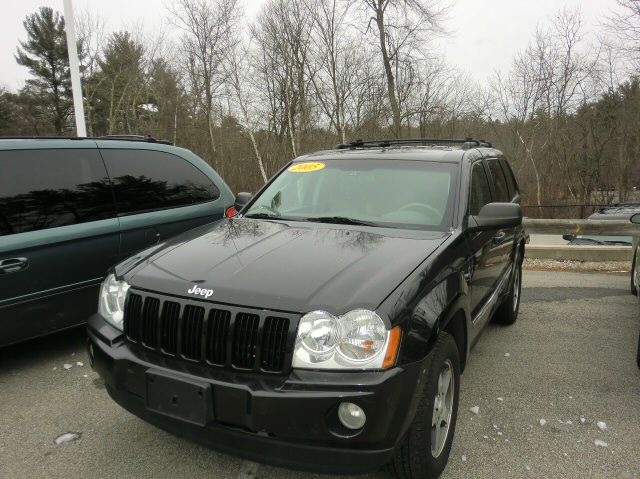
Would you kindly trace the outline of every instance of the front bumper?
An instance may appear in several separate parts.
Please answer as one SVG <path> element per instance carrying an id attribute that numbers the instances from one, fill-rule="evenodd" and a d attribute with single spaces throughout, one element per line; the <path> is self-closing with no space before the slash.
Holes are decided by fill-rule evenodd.
<path id="1" fill-rule="evenodd" d="M 424 367 L 419 363 L 378 372 L 325 372 L 293 370 L 287 375 L 266 375 L 216 368 L 166 357 L 124 341 L 123 334 L 107 323 L 97 314 L 89 319 L 88 330 L 93 366 L 104 380 L 109 395 L 125 409 L 160 428 L 203 444 L 212 448 L 251 460 L 316 472 L 353 474 L 372 471 L 389 462 L 415 414 Z M 198 408 L 204 408 L 198 419 L 187 417 L 175 417 L 150 405 L 158 395 L 173 395 L 173 384 L 179 396 L 182 382 L 200 387 Z M 351 431 L 342 426 L 337 417 L 338 404 L 343 401 L 354 402 L 364 409 L 368 420 L 360 431 Z M 150 386 L 149 377 L 162 379 Z"/>

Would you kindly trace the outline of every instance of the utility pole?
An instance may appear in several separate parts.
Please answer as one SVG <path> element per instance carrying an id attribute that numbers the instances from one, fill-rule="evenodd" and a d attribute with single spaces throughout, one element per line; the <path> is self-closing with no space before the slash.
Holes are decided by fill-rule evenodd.
<path id="1" fill-rule="evenodd" d="M 74 18 L 72 0 L 63 0 L 63 6 L 65 21 L 65 30 L 67 42 L 71 81 L 75 116 L 75 121 L 78 137 L 87 137 L 83 103 L 82 90 L 80 76 Z"/>

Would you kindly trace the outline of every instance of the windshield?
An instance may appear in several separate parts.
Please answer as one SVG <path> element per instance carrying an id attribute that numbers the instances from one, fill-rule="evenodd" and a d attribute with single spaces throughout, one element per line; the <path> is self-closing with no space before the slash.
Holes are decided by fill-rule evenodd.
<path id="1" fill-rule="evenodd" d="M 282 219 L 394 227 L 445 231 L 452 226 L 453 210 L 453 194 L 456 165 L 436 162 L 395 160 L 354 159 L 350 160 L 324 160 L 320 162 L 294 163 L 277 177 L 273 182 L 255 201 L 245 213 L 245 217 L 278 217 Z"/>

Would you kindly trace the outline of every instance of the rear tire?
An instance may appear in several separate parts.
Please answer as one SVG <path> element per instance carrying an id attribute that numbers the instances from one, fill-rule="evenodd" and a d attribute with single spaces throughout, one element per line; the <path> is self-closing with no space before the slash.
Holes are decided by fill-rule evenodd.
<path id="1" fill-rule="evenodd" d="M 640 333 L 639 335 L 638 343 L 637 356 L 637 364 L 640 369 Z"/>
<path id="2" fill-rule="evenodd" d="M 402 443 L 397 450 L 395 456 L 386 467 L 397 479 L 434 479 L 440 476 L 447 463 L 454 435 L 458 410 L 460 367 L 460 357 L 455 340 L 451 335 L 442 332 L 432 351 L 427 375 L 422 391 L 422 396 L 412 423 Z"/>
<path id="3" fill-rule="evenodd" d="M 631 293 L 636 296 L 638 294 L 636 285 L 635 276 L 637 260 L 637 257 L 638 249 L 635 249 L 633 254 L 632 261 L 631 271 L 630 286 Z"/>
<path id="4" fill-rule="evenodd" d="M 494 313 L 493 320 L 496 323 L 507 325 L 511 325 L 515 323 L 517 319 L 519 310 L 521 294 L 522 278 L 522 262 L 520 257 L 520 253 L 517 253 L 514 263 L 514 268 L 511 280 L 511 287 L 509 290 L 508 296 Z"/>

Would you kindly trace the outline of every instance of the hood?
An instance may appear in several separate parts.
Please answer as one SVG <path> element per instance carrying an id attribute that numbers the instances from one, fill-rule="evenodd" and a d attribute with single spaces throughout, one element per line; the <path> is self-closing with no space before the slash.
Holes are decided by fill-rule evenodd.
<path id="1" fill-rule="evenodd" d="M 409 237 L 392 236 L 376 232 L 380 228 L 364 228 L 312 223 L 282 222 L 237 218 L 222 221 L 184 234 L 155 251 L 125 274 L 125 278 L 133 287 L 185 297 L 241 306 L 301 313 L 320 309 L 339 314 L 355 308 L 375 309 L 400 282 L 441 244 L 448 235 L 443 233 L 420 232 Z M 194 285 L 201 289 L 193 291 Z"/>

